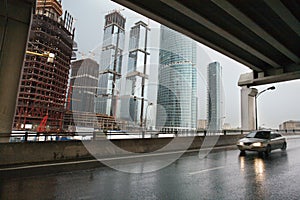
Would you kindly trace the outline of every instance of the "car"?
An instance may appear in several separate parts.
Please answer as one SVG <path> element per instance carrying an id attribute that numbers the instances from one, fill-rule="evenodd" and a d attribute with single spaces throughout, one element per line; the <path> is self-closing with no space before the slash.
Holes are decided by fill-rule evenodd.
<path id="1" fill-rule="evenodd" d="M 269 155 L 272 150 L 279 149 L 284 150 L 288 147 L 287 146 L 286 138 L 281 135 L 281 134 L 274 132 L 273 132 L 266 130 L 255 130 L 257 131 L 253 131 L 246 135 L 247 136 L 243 138 L 239 140 L 238 139 L 237 146 L 243 155 L 246 151 L 252 151 L 263 152 L 267 155 Z"/>

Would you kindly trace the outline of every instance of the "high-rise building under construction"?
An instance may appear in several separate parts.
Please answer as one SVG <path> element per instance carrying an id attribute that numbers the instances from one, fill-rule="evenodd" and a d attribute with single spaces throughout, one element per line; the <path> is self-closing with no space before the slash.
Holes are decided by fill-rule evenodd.
<path id="1" fill-rule="evenodd" d="M 122 62 L 125 36 L 125 25 L 126 19 L 121 15 L 120 11 L 113 11 L 105 16 L 105 21 L 103 41 L 99 73 L 99 77 L 97 94 L 96 105 L 96 112 L 98 113 L 105 114 L 116 117 L 117 105 L 119 94 L 119 90 L 118 85 L 121 75 Z"/>
<path id="2" fill-rule="evenodd" d="M 116 123 L 112 117 L 102 114 L 96 114 L 94 110 L 94 104 L 96 91 L 98 84 L 99 64 L 95 61 L 89 58 L 82 59 L 72 62 L 71 69 L 70 84 L 68 94 L 67 103 L 67 107 L 66 112 L 64 118 L 64 129 L 73 132 L 80 132 L 91 131 L 91 128 L 100 129 L 113 129 L 116 127 Z"/>
<path id="3" fill-rule="evenodd" d="M 98 84 L 99 64 L 95 61 L 89 58 L 82 59 L 72 62 L 71 69 L 70 83 L 68 97 L 67 106 L 67 110 L 77 111 L 82 112 L 87 112 L 94 113 L 94 105 L 96 90 Z"/>
<path id="4" fill-rule="evenodd" d="M 62 127 L 62 121 L 64 114 L 70 66 L 70 62 L 72 57 L 74 33 L 73 24 L 73 19 L 69 13 L 65 12 L 63 19 L 62 16 L 63 12 L 60 0 L 38 0 L 37 5 L 36 12 L 33 17 L 25 61 L 19 89 L 19 93 L 14 122 L 14 129 L 23 129 L 27 128 L 36 129 L 46 116 L 47 118 L 47 130 L 60 130 Z M 53 62 L 47 62 L 48 57 L 44 57 L 50 53 L 55 55 Z"/>
<path id="5" fill-rule="evenodd" d="M 126 88 L 125 95 L 122 99 L 121 116 L 124 119 L 128 121 L 135 122 L 133 123 L 142 127 L 144 122 L 147 106 L 148 108 L 148 83 L 149 65 L 150 55 L 148 47 L 149 39 L 148 35 L 150 30 L 147 24 L 142 21 L 138 21 L 131 29 L 130 32 L 129 45 L 128 64 L 126 78 Z"/>

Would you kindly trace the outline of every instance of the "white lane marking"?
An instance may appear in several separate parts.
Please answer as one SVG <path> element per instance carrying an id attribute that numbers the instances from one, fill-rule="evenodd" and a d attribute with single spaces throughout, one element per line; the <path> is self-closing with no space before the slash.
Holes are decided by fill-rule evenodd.
<path id="1" fill-rule="evenodd" d="M 140 153 L 135 153 L 139 155 L 123 156 L 119 157 L 101 158 L 88 160 L 78 161 L 69 161 L 54 163 L 38 164 L 22 166 L 14 167 L 8 167 L 0 168 L 0 171 L 9 171 L 21 169 L 26 169 L 42 167 L 61 166 L 65 165 L 76 164 L 86 163 L 106 161 L 120 160 L 125 159 L 129 159 L 147 157 L 156 156 L 167 155 L 183 153 L 187 153 L 196 152 L 200 150 L 205 150 L 209 149 L 213 150 L 226 148 L 231 147 L 235 147 L 235 145 L 231 145 L 227 146 L 215 147 L 211 148 L 199 149 L 183 150 L 168 152 L 150 153 L 146 154 Z"/>
<path id="2" fill-rule="evenodd" d="M 168 152 L 154 153 L 145 154 L 141 153 L 136 153 L 139 155 L 124 156 L 118 157 L 102 158 L 94 159 L 79 161 L 70 161 L 54 163 L 40 164 L 31 165 L 15 167 L 0 168 L 0 171 L 5 171 L 21 169 L 27 169 L 32 168 L 45 167 L 58 166 L 74 164 L 88 163 L 95 162 L 119 160 L 125 159 L 129 159 L 147 157 L 153 156 L 166 155 L 175 154 L 187 152 L 196 152 L 200 150 L 198 149 L 193 149 L 195 150 L 179 151 Z"/>
<path id="3" fill-rule="evenodd" d="M 12 167 L 4 168 L 0 168 L 0 171 L 8 171 L 22 169 L 28 169 L 42 167 L 43 167 L 60 166 L 73 164 L 88 163 L 95 162 L 99 162 L 96 160 L 86 160 L 82 161 L 78 161 L 68 162 L 55 163 L 43 164 L 39 164 L 26 166 Z"/>
<path id="4" fill-rule="evenodd" d="M 225 167 L 226 166 L 221 166 L 219 167 L 211 168 L 198 171 L 188 173 L 190 174 L 188 175 L 193 175 L 202 173 L 215 170 L 221 169 Z"/>

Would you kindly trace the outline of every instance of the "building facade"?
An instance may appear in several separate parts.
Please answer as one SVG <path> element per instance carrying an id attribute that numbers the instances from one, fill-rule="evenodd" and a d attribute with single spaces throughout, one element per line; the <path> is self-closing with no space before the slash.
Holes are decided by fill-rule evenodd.
<path id="1" fill-rule="evenodd" d="M 208 79 L 208 84 L 207 97 L 208 109 L 207 115 L 208 125 L 207 129 L 210 131 L 217 131 L 222 129 L 222 121 L 223 117 L 222 112 L 223 101 L 222 96 L 222 68 L 219 62 L 213 62 L 208 65 L 207 75 Z"/>
<path id="2" fill-rule="evenodd" d="M 62 11 L 61 1 L 53 0 L 39 0 L 37 3 L 36 13 L 33 17 L 25 61 L 20 84 L 16 110 L 14 121 L 14 129 L 24 129 L 26 128 L 36 130 L 43 119 L 47 118 L 47 130 L 60 130 L 62 127 L 62 122 L 65 111 L 66 96 L 68 83 L 71 57 L 72 57 L 74 32 L 72 25 L 73 19 L 69 13 L 65 12 L 63 19 L 62 17 L 63 9 Z M 49 52 L 55 55 L 53 62 L 48 62 L 48 58 L 44 56 Z"/>
<path id="3" fill-rule="evenodd" d="M 148 81 L 149 67 L 147 67 L 148 63 L 150 59 L 150 54 L 148 50 L 148 35 L 150 30 L 147 24 L 141 21 L 139 21 L 131 28 L 129 42 L 129 46 L 128 63 L 127 67 L 125 96 L 122 98 L 121 115 L 123 119 L 133 122 L 136 125 L 143 126 L 145 115 L 145 111 L 148 106 L 147 92 L 148 90 Z"/>
<path id="4" fill-rule="evenodd" d="M 283 123 L 279 125 L 279 129 L 282 130 L 300 130 L 300 121 L 288 120 L 290 121 L 283 122 Z"/>
<path id="5" fill-rule="evenodd" d="M 98 84 L 99 64 L 95 61 L 89 58 L 83 59 L 72 62 L 71 69 L 71 73 L 69 90 L 67 106 L 67 110 L 83 112 L 87 112 L 94 113 L 95 111 L 95 98 Z"/>
<path id="6" fill-rule="evenodd" d="M 67 110 L 64 117 L 64 130 L 67 130 L 71 132 L 75 132 L 81 130 L 85 128 L 94 128 L 92 129 L 103 128 L 101 129 L 107 128 L 114 123 L 113 119 L 108 116 L 95 113 L 95 98 L 98 86 L 99 64 L 95 61 L 89 58 L 86 58 L 72 62 L 71 69 L 70 83 L 68 95 L 67 106 Z"/>
<path id="7" fill-rule="evenodd" d="M 105 21 L 103 41 L 99 72 L 98 85 L 96 104 L 96 112 L 98 113 L 105 114 L 111 116 L 116 117 L 117 106 L 118 102 L 119 94 L 119 81 L 121 77 L 122 62 L 123 58 L 123 54 L 125 35 L 125 25 L 126 19 L 121 15 L 119 11 L 113 11 L 105 16 Z"/>
<path id="8" fill-rule="evenodd" d="M 207 120 L 201 119 L 199 120 L 197 120 L 197 130 L 206 130 L 207 128 Z"/>
<path id="9" fill-rule="evenodd" d="M 196 43 L 191 39 L 179 33 L 164 26 L 161 26 L 159 62 L 158 84 L 157 104 L 156 127 L 163 131 L 174 131 L 178 132 L 185 131 L 191 131 L 196 130 L 197 124 L 197 83 L 196 78 L 197 74 L 196 63 Z"/>

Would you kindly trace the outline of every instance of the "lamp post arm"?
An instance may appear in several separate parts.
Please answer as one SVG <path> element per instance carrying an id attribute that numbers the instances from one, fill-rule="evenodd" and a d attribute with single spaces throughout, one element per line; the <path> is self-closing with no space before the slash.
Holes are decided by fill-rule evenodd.
<path id="1" fill-rule="evenodd" d="M 272 86 L 268 88 L 263 90 L 256 95 L 256 98 L 264 92 L 268 90 L 274 90 L 275 88 L 275 86 Z"/>
<path id="2" fill-rule="evenodd" d="M 257 93 L 256 98 L 264 92 L 268 90 L 269 89 L 265 89 L 261 91 L 262 92 Z"/>
<path id="3" fill-rule="evenodd" d="M 257 111 L 258 113 L 257 108 L 257 100 L 258 96 L 262 94 L 264 92 L 268 90 L 273 90 L 276 88 L 273 86 L 271 87 L 270 87 L 266 89 L 263 90 L 255 95 L 255 126 L 257 131 L 258 129 L 258 118 L 257 120 L 258 116 L 258 114 Z"/>

